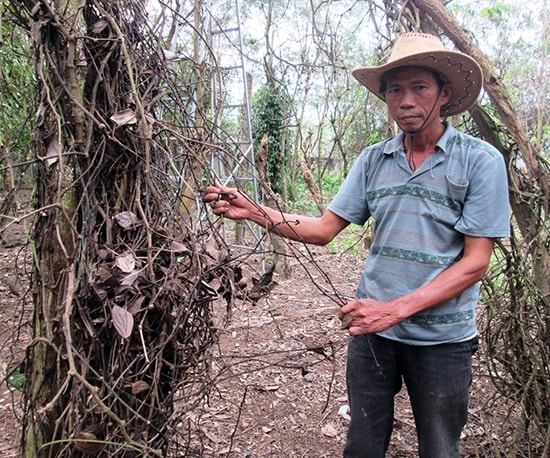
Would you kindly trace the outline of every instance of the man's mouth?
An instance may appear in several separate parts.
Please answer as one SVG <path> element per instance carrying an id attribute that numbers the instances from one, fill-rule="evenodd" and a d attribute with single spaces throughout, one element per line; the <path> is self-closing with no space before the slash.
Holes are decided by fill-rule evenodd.
<path id="1" fill-rule="evenodd" d="M 399 117 L 399 121 L 405 122 L 409 122 L 419 120 L 420 118 L 420 116 L 416 115 L 405 115 Z"/>

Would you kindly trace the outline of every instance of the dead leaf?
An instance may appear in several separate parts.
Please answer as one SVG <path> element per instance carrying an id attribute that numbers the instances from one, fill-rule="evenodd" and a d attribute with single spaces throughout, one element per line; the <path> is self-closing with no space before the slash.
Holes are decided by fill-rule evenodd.
<path id="1" fill-rule="evenodd" d="M 188 247 L 184 244 L 180 242 L 176 241 L 172 241 L 170 248 L 172 252 L 177 253 L 184 253 L 189 252 L 189 251 Z"/>
<path id="2" fill-rule="evenodd" d="M 182 57 L 178 54 L 173 52 L 166 49 L 162 49 L 160 50 L 164 58 L 168 61 L 178 61 L 182 59 Z"/>
<path id="3" fill-rule="evenodd" d="M 134 314 L 139 312 L 141 308 L 142 303 L 144 302 L 145 298 L 144 296 L 137 296 L 131 303 L 127 309 L 129 313 Z"/>
<path id="4" fill-rule="evenodd" d="M 222 250 L 218 249 L 216 242 L 214 238 L 210 238 L 212 239 L 207 240 L 205 244 L 205 249 L 206 253 L 208 253 L 212 259 L 219 263 L 222 262 L 226 255 Z"/>
<path id="5" fill-rule="evenodd" d="M 112 310 L 112 321 L 115 328 L 120 336 L 126 339 L 131 335 L 133 329 L 134 323 L 133 315 L 123 308 L 117 305 L 115 305 Z"/>
<path id="6" fill-rule="evenodd" d="M 93 433 L 89 432 L 78 432 L 74 435 L 75 443 L 75 448 L 80 451 L 87 454 L 94 455 L 100 452 L 105 447 L 105 443 L 100 441 Z"/>
<path id="7" fill-rule="evenodd" d="M 336 429 L 332 424 L 328 423 L 321 428 L 321 432 L 324 436 L 331 437 L 335 437 L 339 434 L 338 433 Z"/>
<path id="8" fill-rule="evenodd" d="M 115 221 L 117 222 L 119 226 L 126 230 L 133 229 L 141 224 L 139 220 L 136 215 L 132 212 L 128 211 L 124 211 L 114 216 Z"/>
<path id="9" fill-rule="evenodd" d="M 133 395 L 136 395 L 144 391 L 148 390 L 150 386 L 147 382 L 143 381 L 140 380 L 133 383 L 132 384 L 131 391 Z"/>
<path id="10" fill-rule="evenodd" d="M 99 259 L 104 261 L 109 259 L 110 253 L 107 249 L 102 248 L 97 251 L 98 257 Z"/>
<path id="11" fill-rule="evenodd" d="M 225 442 L 225 440 L 211 432 L 204 428 L 200 428 L 200 430 L 208 439 L 217 444 L 219 444 Z"/>
<path id="12" fill-rule="evenodd" d="M 116 257 L 115 262 L 115 266 L 119 268 L 123 273 L 129 273 L 134 271 L 136 264 L 135 256 L 131 253 L 127 253 Z"/>
<path id="13" fill-rule="evenodd" d="M 58 141 L 54 138 L 49 144 L 47 149 L 47 153 L 45 159 L 47 166 L 51 166 L 52 165 L 58 161 L 61 153 L 61 147 Z"/>
<path id="14" fill-rule="evenodd" d="M 219 277 L 215 277 L 217 278 L 212 279 L 208 284 L 213 291 L 220 291 L 220 290 L 222 287 L 221 279 Z"/>
<path id="15" fill-rule="evenodd" d="M 140 271 L 138 270 L 134 270 L 127 274 L 129 275 L 124 276 L 120 284 L 122 286 L 132 286 L 135 282 L 136 280 L 139 276 Z"/>
<path id="16" fill-rule="evenodd" d="M 92 33 L 98 34 L 104 30 L 108 25 L 108 23 L 106 20 L 102 19 L 101 19 L 97 21 L 92 25 L 91 30 Z"/>
<path id="17" fill-rule="evenodd" d="M 132 125 L 137 123 L 137 119 L 135 111 L 130 109 L 127 109 L 113 114 L 110 118 L 113 122 L 117 124 L 117 128 L 124 125 Z"/>

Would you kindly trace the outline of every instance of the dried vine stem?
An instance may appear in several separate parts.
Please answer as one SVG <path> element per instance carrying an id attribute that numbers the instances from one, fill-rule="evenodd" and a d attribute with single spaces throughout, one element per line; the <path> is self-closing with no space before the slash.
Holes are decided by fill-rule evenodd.
<path id="1" fill-rule="evenodd" d="M 212 237 L 210 222 L 198 214 L 204 209 L 185 199 L 181 184 L 201 182 L 195 171 L 209 171 L 205 150 L 228 148 L 203 121 L 199 132 L 185 107 L 197 101 L 181 98 L 181 88 L 175 88 L 172 70 L 149 29 L 141 1 L 85 0 L 72 12 L 69 7 L 61 15 L 46 2 L 33 3 L 29 16 L 38 46 L 41 113 L 36 151 L 39 184 L 34 235 L 38 268 L 33 282 L 37 300 L 33 322 L 35 337 L 28 351 L 25 430 L 25 456 L 79 456 L 83 451 L 102 450 L 103 456 L 163 455 L 187 449 L 188 433 L 174 429 L 209 391 L 209 349 L 215 341 L 219 318 L 212 314 L 212 304 L 223 297 L 229 309 L 235 298 L 235 280 L 242 272 L 228 264 L 228 248 L 220 237 Z M 86 57 L 86 67 L 76 67 L 77 54 Z M 178 169 L 178 180 L 171 174 Z"/>

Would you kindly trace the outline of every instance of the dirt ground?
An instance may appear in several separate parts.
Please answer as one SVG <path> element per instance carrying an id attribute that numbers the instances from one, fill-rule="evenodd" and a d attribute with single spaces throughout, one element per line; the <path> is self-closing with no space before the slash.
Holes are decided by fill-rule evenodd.
<path id="1" fill-rule="evenodd" d="M 304 268 L 294 261 L 292 278 L 284 279 L 275 274 L 276 285 L 268 298 L 261 298 L 256 305 L 241 303 L 233 311 L 232 318 L 227 328 L 220 331 L 220 340 L 214 351 L 213 372 L 216 383 L 208 399 L 190 418 L 196 437 L 194 441 L 204 457 L 341 457 L 349 417 L 345 385 L 345 361 L 348 336 L 336 318 L 336 304 L 328 296 L 321 293 L 317 285 L 327 285 L 323 272 L 327 275 L 334 289 L 344 296 L 351 297 L 363 263 L 364 253 L 360 250 L 344 252 L 333 245 L 329 248 L 313 248 L 312 255 L 320 269 Z M 22 358 L 29 334 L 30 299 L 22 294 L 27 286 L 24 259 L 29 259 L 29 248 L 24 245 L 25 237 L 19 227 L 3 237 L 0 248 L 0 374 L 3 378 Z M 470 420 L 464 432 L 461 457 L 503 457 L 504 442 L 512 440 L 514 428 L 513 416 L 495 391 L 488 376 L 482 347 L 474 362 L 475 375 L 471 393 Z M 20 392 L 11 390 L 3 382 L 0 386 L 0 457 L 18 457 L 20 406 Z M 416 456 L 416 441 L 413 417 L 404 388 L 397 396 L 393 437 L 387 457 L 404 458 Z"/>

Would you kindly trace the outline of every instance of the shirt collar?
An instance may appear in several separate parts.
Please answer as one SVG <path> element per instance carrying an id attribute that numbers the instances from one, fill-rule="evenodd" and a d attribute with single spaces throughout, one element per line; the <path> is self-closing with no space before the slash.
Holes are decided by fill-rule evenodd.
<path id="1" fill-rule="evenodd" d="M 405 134 L 402 131 L 395 136 L 387 141 L 385 145 L 383 150 L 383 154 L 389 155 L 394 153 L 398 151 L 403 147 L 403 143 Z M 436 148 L 446 153 L 447 145 L 450 139 L 455 135 L 457 131 L 450 123 L 445 121 L 444 124 L 446 128 L 443 134 L 440 138 L 436 144 Z"/>

